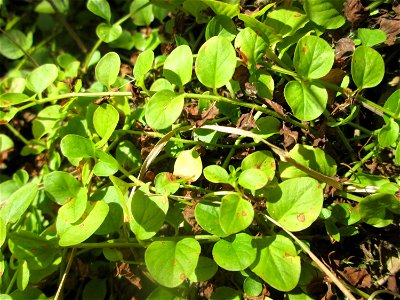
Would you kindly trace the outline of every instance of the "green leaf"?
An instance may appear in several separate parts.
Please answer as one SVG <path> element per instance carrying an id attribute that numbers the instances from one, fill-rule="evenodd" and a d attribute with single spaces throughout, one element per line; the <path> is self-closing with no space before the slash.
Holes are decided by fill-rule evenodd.
<path id="1" fill-rule="evenodd" d="M 5 93 L 0 95 L 0 107 L 8 107 L 14 105 L 15 105 L 29 101 L 30 97 L 24 94 L 20 93 Z"/>
<path id="2" fill-rule="evenodd" d="M 244 281 L 243 286 L 243 290 L 245 294 L 249 297 L 255 297 L 259 296 L 262 292 L 263 286 L 261 280 L 253 278 L 254 277 L 247 277 Z"/>
<path id="3" fill-rule="evenodd" d="M 145 240 L 150 238 L 154 236 L 160 229 L 164 222 L 167 211 L 169 206 L 168 199 L 166 195 L 156 196 L 157 195 L 152 195 L 144 188 L 140 188 L 134 193 L 131 204 L 132 218 L 130 222 L 130 227 L 133 232 L 138 240 Z"/>
<path id="4" fill-rule="evenodd" d="M 0 215 L 0 246 L 1 248 L 6 239 L 7 233 L 7 225 L 3 219 L 3 217 L 4 216 Z"/>
<path id="5" fill-rule="evenodd" d="M 175 176 L 170 173 L 166 172 L 161 172 L 156 175 L 156 176 L 154 180 L 154 183 L 157 193 L 162 194 L 173 194 L 177 192 L 180 186 L 180 183 L 176 180 Z"/>
<path id="6" fill-rule="evenodd" d="M 10 233 L 8 241 L 8 246 L 12 254 L 20 260 L 26 260 L 28 264 L 30 271 L 37 270 L 41 270 L 47 267 L 53 262 L 54 258 L 58 253 L 57 248 L 54 247 L 54 242 L 46 240 L 45 238 L 38 235 L 36 233 L 19 230 L 21 231 Z"/>
<path id="7" fill-rule="evenodd" d="M 209 181 L 215 183 L 229 183 L 230 181 L 228 172 L 223 168 L 221 166 L 215 165 L 211 165 L 204 168 L 203 173 L 205 178 Z"/>
<path id="8" fill-rule="evenodd" d="M 182 88 L 186 83 L 190 82 L 192 74 L 193 58 L 192 53 L 190 47 L 186 45 L 183 45 L 176 48 L 169 54 L 164 63 L 163 76 L 167 79 L 172 83 Z"/>
<path id="9" fill-rule="evenodd" d="M 217 15 L 210 20 L 207 25 L 205 35 L 207 40 L 214 36 L 222 36 L 226 38 L 230 41 L 234 40 L 237 33 L 237 31 L 236 27 L 231 18 L 228 17 L 223 15 Z"/>
<path id="10" fill-rule="evenodd" d="M 268 117 L 262 117 L 257 120 L 256 123 L 257 126 L 251 131 L 259 135 L 264 135 L 264 138 L 267 138 L 280 132 L 281 125 L 280 121 L 276 118 L 271 116 L 266 116 Z M 255 142 L 259 142 L 259 139 L 255 138 L 254 139 Z"/>
<path id="11" fill-rule="evenodd" d="M 266 175 L 269 181 L 271 181 L 275 175 L 275 171 L 276 167 L 275 160 L 271 152 L 263 150 L 264 151 L 257 151 L 245 157 L 242 162 L 241 165 L 242 170 L 254 169 L 258 169 L 264 172 Z"/>
<path id="12" fill-rule="evenodd" d="M 118 24 L 112 24 L 100 23 L 96 28 L 96 34 L 99 38 L 101 40 L 106 43 L 109 43 L 116 40 L 121 36 L 122 32 L 122 27 Z"/>
<path id="13" fill-rule="evenodd" d="M 93 169 L 93 173 L 97 176 L 105 176 L 107 177 L 112 175 L 116 173 L 119 169 L 119 164 L 117 160 L 111 155 L 103 151 L 96 151 L 96 155 L 99 159 Z"/>
<path id="14" fill-rule="evenodd" d="M 151 50 L 147 50 L 143 52 L 138 55 L 133 71 L 133 74 L 136 80 L 139 81 L 143 80 L 146 73 L 151 70 L 153 64 L 154 58 L 154 52 Z"/>
<path id="15" fill-rule="evenodd" d="M 371 47 L 379 44 L 385 42 L 387 37 L 385 32 L 379 29 L 359 28 L 358 29 L 358 37 L 361 41 L 364 46 L 368 46 Z"/>
<path id="16" fill-rule="evenodd" d="M 188 276 L 189 280 L 192 282 L 202 282 L 210 279 L 215 275 L 218 270 L 218 265 L 211 259 L 207 257 L 199 256 L 199 259 L 196 267 L 193 273 Z"/>
<path id="17" fill-rule="evenodd" d="M 253 220 L 254 215 L 254 211 L 251 203 L 243 199 L 240 195 L 236 194 L 228 194 L 223 197 L 221 204 L 219 220 L 220 220 L 220 225 L 223 231 L 227 234 L 233 234 L 241 231 L 245 229 L 250 225 Z"/>
<path id="18" fill-rule="evenodd" d="M 70 159 L 79 158 L 89 158 L 95 156 L 95 146 L 92 141 L 86 138 L 79 135 L 71 134 L 67 134 L 61 141 L 60 145 L 62 154 Z"/>
<path id="19" fill-rule="evenodd" d="M 57 105 L 50 105 L 40 110 L 35 119 L 32 123 L 32 130 L 34 138 L 38 139 L 51 132 L 53 129 L 65 115 L 61 111 L 61 106 Z"/>
<path id="20" fill-rule="evenodd" d="M 94 202 L 87 202 L 87 206 L 82 218 L 75 223 L 71 226 L 66 228 L 60 235 L 59 245 L 63 247 L 67 247 L 81 243 L 87 239 L 98 229 L 105 219 L 107 215 L 109 210 L 109 206 L 105 202 L 101 201 Z"/>
<path id="21" fill-rule="evenodd" d="M 280 38 L 272 34 L 272 28 L 267 25 L 266 24 L 259 21 L 254 17 L 244 14 L 239 14 L 238 18 L 244 22 L 246 27 L 250 28 L 256 32 L 264 41 L 266 43 L 270 45 L 271 44 L 276 44 L 279 40 L 280 42 Z"/>
<path id="22" fill-rule="evenodd" d="M 174 90 L 171 83 L 167 79 L 163 78 L 158 78 L 160 79 L 155 80 L 151 86 L 150 89 L 150 91 L 156 92 L 167 89 L 172 91 Z"/>
<path id="23" fill-rule="evenodd" d="M 214 203 L 198 203 L 195 208 L 195 218 L 199 225 L 206 231 L 212 234 L 217 236 L 222 237 L 229 235 L 225 233 L 220 224 L 220 206 Z"/>
<path id="24" fill-rule="evenodd" d="M 305 36 L 299 40 L 296 46 L 293 63 L 297 73 L 302 77 L 306 79 L 315 79 L 320 78 L 328 74 L 332 67 L 334 60 L 334 52 L 327 42 L 321 38 L 314 36 Z"/>
<path id="25" fill-rule="evenodd" d="M 279 8 L 272 11 L 268 14 L 265 20 L 266 24 L 272 28 L 270 34 L 277 36 L 281 41 L 284 37 L 291 36 L 298 30 L 303 27 L 309 21 L 308 18 L 303 11 L 297 8 L 293 7 L 291 9 Z"/>
<path id="26" fill-rule="evenodd" d="M 22 291 L 25 290 L 29 282 L 30 272 L 28 266 L 28 264 L 26 260 L 21 260 L 23 261 L 19 261 L 19 264 L 17 270 L 17 285 L 18 289 Z"/>
<path id="27" fill-rule="evenodd" d="M 58 204 L 63 205 L 70 198 L 76 197 L 79 192 L 81 188 L 79 181 L 74 178 L 74 176 L 69 173 L 61 171 L 55 171 L 48 174 L 44 177 L 44 189 L 49 196 Z"/>
<path id="28" fill-rule="evenodd" d="M 291 81 L 286 84 L 284 91 L 284 95 L 288 104 L 291 108 L 295 117 L 303 121 L 308 121 L 313 120 L 319 117 L 323 112 L 325 110 L 328 99 L 328 94 L 325 88 L 320 83 Z"/>
<path id="29" fill-rule="evenodd" d="M 232 18 L 238 15 L 240 11 L 240 9 L 239 4 L 231 4 L 218 1 L 210 0 L 200 0 L 200 1 L 208 6 L 213 10 L 215 14 L 227 16 L 227 17 Z"/>
<path id="30" fill-rule="evenodd" d="M 201 157 L 195 149 L 190 150 L 186 150 L 179 153 L 176 159 L 174 166 L 174 170 L 173 175 L 178 177 L 185 178 L 192 182 L 197 180 L 201 175 L 203 170 Z"/>
<path id="31" fill-rule="evenodd" d="M 306 145 L 296 144 L 289 152 L 290 157 L 294 159 L 297 162 L 301 164 L 325 175 L 331 177 L 333 177 L 336 173 L 337 168 L 335 160 L 321 149 Z M 279 170 L 281 179 L 284 180 L 291 178 L 301 177 L 308 176 L 307 174 L 293 166 L 288 163 L 282 162 L 279 165 Z"/>
<path id="32" fill-rule="evenodd" d="M 44 293 L 40 290 L 37 288 L 28 287 L 23 291 L 18 290 L 14 290 L 9 296 L 10 297 L 9 299 L 36 299 L 38 300 L 45 299 L 43 300 L 48 299 Z M 6 300 L 9 298 L 7 298 L 3 299 Z M 2 293 L 1 296 L 3 296 Z"/>
<path id="33" fill-rule="evenodd" d="M 58 76 L 58 69 L 56 65 L 52 64 L 45 64 L 35 69 L 28 75 L 26 83 L 27 88 L 32 91 L 38 94 L 40 94 L 56 80 Z"/>
<path id="34" fill-rule="evenodd" d="M 226 84 L 233 76 L 236 66 L 236 56 L 235 51 L 229 40 L 221 36 L 215 36 L 206 41 L 200 48 L 198 54 L 195 64 L 195 72 L 200 82 L 207 87 L 212 88 L 219 88 Z"/>
<path id="35" fill-rule="evenodd" d="M 265 237 L 261 239 L 257 240 L 257 247 L 258 251 L 257 258 L 254 264 L 250 267 L 252 271 L 275 289 L 286 292 L 291 290 L 296 286 L 299 281 L 301 270 L 301 263 L 295 247 L 292 241 L 287 237 L 277 234 L 279 235 Z"/>
<path id="36" fill-rule="evenodd" d="M 182 94 L 176 95 L 173 91 L 169 90 L 161 90 L 153 95 L 147 105 L 145 111 L 145 116 L 147 124 L 151 127 L 155 129 L 164 129 L 170 126 L 177 120 L 181 113 L 183 109 L 184 103 L 184 97 Z"/>
<path id="37" fill-rule="evenodd" d="M 250 266 L 254 262 L 256 258 L 257 250 L 253 242 L 253 238 L 249 235 L 244 233 L 240 233 L 233 236 L 228 237 L 224 239 L 219 240 L 214 246 L 212 252 L 213 257 L 216 263 L 221 267 L 229 271 L 238 271 L 243 270 Z"/>
<path id="38" fill-rule="evenodd" d="M 134 24 L 138 26 L 149 26 L 152 21 L 154 20 L 154 16 L 152 6 L 149 0 L 136 0 L 131 3 L 130 8 L 130 13 L 132 17 L 133 21 Z"/>
<path id="39" fill-rule="evenodd" d="M 343 6 L 343 0 L 304 0 L 304 8 L 309 18 L 315 23 L 328 29 L 335 29 L 341 27 L 345 23 L 345 19 L 342 14 Z"/>
<path id="40" fill-rule="evenodd" d="M 5 152 L 12 149 L 14 147 L 14 143 L 12 139 L 6 135 L 4 134 L 0 134 L 0 153 Z"/>
<path id="41" fill-rule="evenodd" d="M 396 196 L 389 194 L 380 193 L 376 193 L 368 196 L 361 200 L 359 204 L 359 210 L 362 220 L 366 223 L 375 227 L 379 228 L 387 226 L 393 223 L 394 218 L 393 213 L 400 214 L 400 201 Z"/>
<path id="42" fill-rule="evenodd" d="M 97 80 L 108 88 L 113 84 L 114 84 L 118 76 L 120 70 L 120 66 L 121 62 L 118 54 L 114 52 L 109 52 L 100 59 L 96 66 L 95 71 L 95 75 Z"/>
<path id="43" fill-rule="evenodd" d="M 362 89 L 374 87 L 378 85 L 382 81 L 385 71 L 385 65 L 383 59 L 379 53 L 375 50 L 369 47 L 365 46 L 360 46 L 354 51 L 351 64 L 351 72 L 353 80 L 356 85 L 358 89 Z"/>
<path id="44" fill-rule="evenodd" d="M 399 137 L 399 125 L 395 120 L 391 118 L 387 123 L 386 125 L 381 128 L 378 134 L 378 141 L 380 146 L 383 147 L 389 147 L 395 143 Z"/>
<path id="45" fill-rule="evenodd" d="M 66 202 L 63 206 L 59 208 L 58 213 L 58 217 L 63 219 L 64 222 L 69 223 L 73 223 L 77 221 L 81 217 L 85 210 L 87 205 L 87 198 L 88 190 L 85 188 L 80 188 L 78 192 L 73 196 L 72 200 Z"/>
<path id="46" fill-rule="evenodd" d="M 33 182 L 26 184 L 21 187 L 10 195 L 7 199 L 1 201 L 0 204 L 1 209 L 0 212 L 0 217 L 4 222 L 5 224 L 14 223 L 18 221 L 28 208 L 34 199 L 35 199 L 38 192 L 38 187 L 36 183 Z"/>
<path id="47" fill-rule="evenodd" d="M 234 300 L 240 300 L 241 298 L 240 293 L 237 291 L 229 287 L 221 286 L 223 287 L 218 287 L 213 293 L 210 298 L 210 300 L 227 300 L 225 299 Z"/>
<path id="48" fill-rule="evenodd" d="M 249 170 L 245 170 L 241 173 L 240 174 L 238 179 L 238 183 L 243 187 L 250 190 L 256 190 L 260 189 L 265 186 L 268 182 L 268 177 L 262 170 L 256 169 L 247 169 Z"/>
<path id="49" fill-rule="evenodd" d="M 93 13 L 94 14 L 104 19 L 108 22 L 110 22 L 111 18 L 111 11 L 109 3 L 105 0 L 89 0 L 87 3 L 87 9 Z"/>
<path id="50" fill-rule="evenodd" d="M 99 136 L 103 139 L 95 144 L 99 148 L 106 144 L 109 138 L 110 138 L 118 124 L 119 120 L 119 114 L 117 110 L 113 106 L 109 104 L 103 104 L 100 106 L 98 106 L 93 115 L 93 124 L 96 131 Z"/>
<path id="51" fill-rule="evenodd" d="M 256 66 L 257 62 L 261 59 L 268 45 L 254 30 L 249 27 L 246 27 L 237 34 L 234 44 L 235 48 L 239 50 L 241 54 L 245 57 L 250 65 Z"/>
<path id="52" fill-rule="evenodd" d="M 102 279 L 94 278 L 89 281 L 85 286 L 82 293 L 82 300 L 102 299 L 106 299 L 107 289 L 106 279 Z"/>
<path id="53" fill-rule="evenodd" d="M 395 163 L 398 165 L 400 165 L 400 143 L 398 143 L 395 151 Z"/>
<path id="54" fill-rule="evenodd" d="M 390 96 L 386 101 L 384 105 L 384 108 L 387 109 L 395 114 L 396 118 L 400 116 L 400 89 L 398 89 L 390 95 Z M 384 114 L 383 117 L 386 123 L 388 123 L 390 119 L 390 117 L 389 117 Z"/>
<path id="55" fill-rule="evenodd" d="M 127 140 L 124 140 L 118 144 L 115 152 L 115 156 L 119 164 L 124 168 L 128 170 L 131 170 L 136 169 L 140 167 L 142 163 L 142 159 L 140 150 L 131 142 Z"/>
<path id="56" fill-rule="evenodd" d="M 321 211 L 323 203 L 323 189 L 316 179 L 308 177 L 300 177 L 287 180 L 281 183 L 267 194 L 267 209 L 270 216 L 290 231 L 300 231 L 309 227 L 318 217 Z"/>
<path id="57" fill-rule="evenodd" d="M 258 96 L 264 98 L 271 99 L 273 98 L 274 84 L 274 80 L 270 74 L 266 71 L 262 70 L 258 70 L 252 74 L 251 75 L 249 79 L 249 82 L 253 84 L 256 88 Z"/>
<path id="58" fill-rule="evenodd" d="M 163 287 L 159 286 L 158 287 L 154 289 L 146 299 L 147 300 L 161 300 L 159 299 L 168 300 L 180 300 L 181 298 L 175 292 L 174 294 L 174 290 L 167 289 Z"/>
<path id="59" fill-rule="evenodd" d="M 33 41 L 31 32 L 27 36 L 21 31 L 14 29 L 3 32 L 0 36 L 0 54 L 9 59 L 15 60 L 25 55 L 24 51 L 28 51 L 31 47 Z"/>
<path id="60" fill-rule="evenodd" d="M 156 241 L 151 243 L 146 250 L 145 255 L 145 262 L 149 272 L 154 279 L 160 284 L 167 287 L 175 287 L 179 285 L 193 273 L 197 265 L 201 249 L 200 244 L 194 238 L 185 238 L 179 241 Z"/>

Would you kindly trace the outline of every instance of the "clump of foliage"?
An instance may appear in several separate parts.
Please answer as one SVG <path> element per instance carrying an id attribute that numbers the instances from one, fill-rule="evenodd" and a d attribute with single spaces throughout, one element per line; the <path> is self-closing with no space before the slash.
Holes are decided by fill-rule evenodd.
<path id="1" fill-rule="evenodd" d="M 395 25 L 391 24 L 392 34 L 377 28 L 379 18 L 398 21 L 399 8 L 386 1 L 371 1 L 362 6 L 360 1 L 305 0 L 301 1 L 179 0 L 90 1 L 46 0 L 20 6 L 14 1 L 2 0 L 0 4 L 0 60 L 5 69 L 0 84 L 0 148 L 3 173 L 0 178 L 0 292 L 2 299 L 95 298 L 196 299 L 200 297 L 215 299 L 265 298 L 310 299 L 345 294 L 348 300 L 383 292 L 395 294 L 395 290 L 377 283 L 371 262 L 358 260 L 354 269 L 364 267 L 369 273 L 369 285 L 362 286 L 343 275 L 344 256 L 340 266 L 331 264 L 329 269 L 317 258 L 325 255 L 324 248 L 345 249 L 351 239 L 360 241 L 370 232 L 399 234 L 400 92 L 396 87 L 400 69 L 392 52 L 398 41 Z M 389 265 L 379 269 L 383 272 L 393 272 Z"/>

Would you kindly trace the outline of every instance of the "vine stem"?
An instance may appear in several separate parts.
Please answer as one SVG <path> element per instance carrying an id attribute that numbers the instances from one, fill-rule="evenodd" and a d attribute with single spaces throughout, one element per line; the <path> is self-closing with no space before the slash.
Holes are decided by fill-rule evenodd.
<path id="1" fill-rule="evenodd" d="M 73 248 L 70 255 L 66 268 L 64 272 L 59 286 L 58 289 L 54 298 L 54 300 L 58 300 L 60 296 L 65 283 L 65 280 L 69 272 L 73 260 L 75 256 L 76 250 L 76 248 Z"/>
<path id="2" fill-rule="evenodd" d="M 266 218 L 275 225 L 277 226 L 286 232 L 309 256 L 318 266 L 325 275 L 329 277 L 332 282 L 336 285 L 349 300 L 356 300 L 356 298 L 352 295 L 350 291 L 345 285 L 345 284 L 340 281 L 325 265 L 308 247 L 291 232 L 278 222 L 269 216 L 265 215 Z"/>

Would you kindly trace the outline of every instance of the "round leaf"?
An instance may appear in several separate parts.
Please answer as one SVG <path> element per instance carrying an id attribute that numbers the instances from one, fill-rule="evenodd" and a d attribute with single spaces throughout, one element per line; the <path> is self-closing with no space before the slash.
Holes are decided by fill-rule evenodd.
<path id="1" fill-rule="evenodd" d="M 211 165 L 204 168 L 203 173 L 205 178 L 209 181 L 215 183 L 229 183 L 229 175 L 227 171 L 223 168 L 221 166 L 215 165 Z"/>
<path id="2" fill-rule="evenodd" d="M 121 63 L 120 58 L 118 54 L 114 52 L 109 52 L 101 58 L 99 62 L 97 64 L 95 70 L 95 74 L 96 78 L 99 82 L 107 87 L 110 87 L 116 80 L 118 76 L 120 69 L 120 65 Z"/>
<path id="3" fill-rule="evenodd" d="M 193 150 L 186 150 L 179 153 L 175 162 L 173 175 L 182 178 L 186 178 L 190 181 L 195 181 L 201 176 L 203 168 L 202 167 L 202 161 L 200 156 L 196 150 L 192 149 Z"/>
<path id="4" fill-rule="evenodd" d="M 65 247 L 78 244 L 84 241 L 90 237 L 98 229 L 105 219 L 107 215 L 109 210 L 109 206 L 105 202 L 101 201 L 94 202 L 88 202 L 87 207 L 83 215 L 85 218 L 80 220 L 72 226 L 69 227 L 64 231 L 60 235 L 59 246 Z"/>
<path id="5" fill-rule="evenodd" d="M 291 108 L 295 117 L 303 121 L 308 121 L 313 120 L 317 118 L 322 114 L 325 109 L 327 102 L 328 98 L 328 94 L 326 90 L 322 85 L 314 83 L 310 83 L 294 81 L 290 81 L 290 82 L 286 84 L 284 91 L 284 95 L 288 104 Z"/>
<path id="6" fill-rule="evenodd" d="M 141 154 L 140 150 L 136 148 L 134 144 L 129 141 L 125 140 L 118 144 L 118 145 L 115 152 L 115 155 L 118 162 L 121 166 L 128 170 L 133 170 L 131 169 L 139 168 L 142 162 Z"/>
<path id="7" fill-rule="evenodd" d="M 256 258 L 257 251 L 253 243 L 253 239 L 251 236 L 244 233 L 240 233 L 236 235 L 223 239 L 222 239 L 215 244 L 212 251 L 213 258 L 218 265 L 223 268 L 230 271 L 239 271 L 245 269 L 253 263 Z"/>
<path id="8" fill-rule="evenodd" d="M 97 176 L 110 176 L 116 173 L 119 169 L 119 164 L 117 160 L 111 155 L 103 151 L 96 151 L 96 155 L 99 159 L 93 169 L 93 173 Z"/>
<path id="9" fill-rule="evenodd" d="M 300 177 L 287 180 L 281 183 L 267 194 L 267 209 L 270 216 L 277 221 L 287 229 L 291 231 L 300 231 L 310 226 L 318 217 L 321 211 L 323 203 L 323 190 L 320 184 L 315 179 L 308 177 Z"/>
<path id="10" fill-rule="evenodd" d="M 235 43 L 234 44 L 236 49 L 238 49 L 251 65 L 256 66 L 257 62 L 262 56 L 267 46 L 268 46 L 261 36 L 258 35 L 254 30 L 249 27 L 246 27 L 238 33 L 235 39 Z"/>
<path id="11" fill-rule="evenodd" d="M 48 87 L 57 79 L 58 75 L 58 68 L 53 64 L 45 64 L 35 69 L 28 75 L 26 84 L 27 88 L 34 92 L 38 94 L 42 92 Z"/>
<path id="12" fill-rule="evenodd" d="M 186 83 L 190 82 L 192 73 L 193 58 L 192 53 L 190 47 L 186 45 L 182 45 L 174 49 L 168 56 L 164 63 L 163 73 L 164 77 L 174 84 L 182 88 Z"/>
<path id="13" fill-rule="evenodd" d="M 148 103 L 146 107 L 145 114 L 146 121 L 151 128 L 158 129 L 164 129 L 170 126 L 177 120 L 181 113 L 183 109 L 184 103 L 184 97 L 182 94 L 176 95 L 173 91 L 169 90 L 161 90 L 153 95 Z"/>
<path id="14" fill-rule="evenodd" d="M 239 175 L 238 182 L 241 186 L 247 189 L 252 190 L 256 190 L 260 189 L 265 186 L 268 182 L 268 178 L 267 173 L 266 175 L 264 171 L 257 169 L 247 169 L 249 170 L 245 170 Z"/>
<path id="15" fill-rule="evenodd" d="M 234 300 L 239 300 L 241 299 L 240 294 L 239 292 L 229 287 L 221 286 L 223 287 L 218 287 L 213 293 L 210 298 L 210 300 L 227 300 L 225 299 Z"/>
<path id="16" fill-rule="evenodd" d="M 147 300 L 161 300 L 159 299 L 168 300 L 179 300 L 182 298 L 178 296 L 177 293 L 174 293 L 174 290 L 167 289 L 160 286 L 156 288 L 155 288 L 146 299 Z"/>
<path id="17" fill-rule="evenodd" d="M 304 8 L 309 18 L 315 23 L 328 29 L 335 29 L 341 27 L 345 23 L 345 19 L 342 14 L 343 6 L 343 0 L 304 0 Z"/>
<path id="18" fill-rule="evenodd" d="M 49 196 L 58 204 L 63 205 L 69 198 L 73 198 L 77 195 L 80 190 L 81 186 L 79 182 L 69 173 L 61 171 L 55 171 L 50 173 L 44 177 L 44 189 Z"/>
<path id="19" fill-rule="evenodd" d="M 321 149 L 306 145 L 296 144 L 289 152 L 290 157 L 294 159 L 297 162 L 312 169 L 325 175 L 331 177 L 335 175 L 337 168 L 335 160 Z M 293 166 L 288 163 L 282 162 L 279 165 L 279 170 L 281 179 L 283 180 L 291 178 L 308 176 L 307 174 Z"/>
<path id="20" fill-rule="evenodd" d="M 275 160 L 271 152 L 269 151 L 257 151 L 253 153 L 244 158 L 241 164 L 241 166 L 242 170 L 257 169 L 261 170 L 262 171 L 266 174 L 269 181 L 271 181 L 275 175 L 275 171 L 276 167 Z"/>
<path id="21" fill-rule="evenodd" d="M 351 72 L 353 80 L 356 85 L 358 89 L 362 89 L 374 87 L 378 85 L 382 81 L 385 71 L 385 65 L 383 59 L 379 53 L 375 50 L 369 47 L 365 46 L 360 46 L 354 51 L 351 64 Z"/>
<path id="22" fill-rule="evenodd" d="M 212 88 L 218 88 L 226 84 L 233 76 L 236 66 L 236 56 L 234 48 L 226 38 L 219 36 L 215 36 L 206 41 L 199 50 L 195 65 L 195 72 L 200 82 L 207 87 Z"/>
<path id="23" fill-rule="evenodd" d="M 332 67 L 334 60 L 334 52 L 327 42 L 321 38 L 314 36 L 305 36 L 298 41 L 295 51 L 293 63 L 297 73 L 300 76 L 307 79 L 315 79 L 320 78 L 328 74 Z"/>
<path id="24" fill-rule="evenodd" d="M 245 294 L 250 297 L 256 297 L 260 295 L 262 291 L 263 287 L 261 280 L 252 278 L 253 277 L 247 277 L 244 281 L 243 285 L 243 289 Z"/>
<path id="25" fill-rule="evenodd" d="M 179 285 L 193 273 L 197 265 L 201 249 L 200 244 L 194 238 L 185 238 L 177 242 L 175 241 L 156 241 L 151 243 L 146 250 L 145 255 L 145 262 L 148 269 L 153 278 L 160 284 L 167 287 L 175 287 Z"/>
<path id="26" fill-rule="evenodd" d="M 119 114 L 117 110 L 113 106 L 109 104 L 103 104 L 96 109 L 93 115 L 93 124 L 95 129 L 97 133 L 103 139 L 97 144 L 98 148 L 105 144 L 111 136 L 115 129 L 118 124 L 119 118 Z"/>
<path id="27" fill-rule="evenodd" d="M 394 119 L 390 119 L 385 126 L 383 126 L 379 132 L 378 137 L 378 141 L 380 146 L 383 147 L 389 147 L 394 144 L 399 137 L 399 125 Z"/>
<path id="28" fill-rule="evenodd" d="M 160 196 L 152 195 L 145 191 L 145 189 L 141 188 L 136 191 L 133 196 L 131 204 L 132 218 L 130 222 L 130 229 L 134 232 L 137 239 L 142 240 L 148 239 L 154 236 L 159 230 L 163 224 L 165 219 L 166 214 L 169 206 L 168 199 L 165 195 Z"/>
<path id="29" fill-rule="evenodd" d="M 114 41 L 120 37 L 122 33 L 122 28 L 119 24 L 115 24 L 111 25 L 112 24 L 100 23 L 96 28 L 96 33 L 100 40 L 101 40 L 106 43 L 110 43 L 110 42 Z"/>
<path id="30" fill-rule="evenodd" d="M 0 54 L 4 56 L 9 59 L 17 59 L 25 55 L 22 49 L 26 51 L 30 49 L 32 45 L 32 34 L 28 34 L 27 36 L 22 32 L 13 28 L 12 30 L 6 31 L 7 32 L 0 35 Z"/>
<path id="31" fill-rule="evenodd" d="M 200 256 L 195 271 L 191 274 L 189 276 L 190 281 L 195 282 L 200 282 L 205 281 L 210 279 L 214 276 L 218 269 L 218 265 L 211 259 L 207 257 Z"/>
<path id="32" fill-rule="evenodd" d="M 151 5 L 149 0 L 136 0 L 131 3 L 130 8 L 130 13 L 132 17 L 133 21 L 134 24 L 138 26 L 149 26 L 152 21 L 154 20 L 153 5 Z"/>
<path id="33" fill-rule="evenodd" d="M 359 204 L 359 210 L 362 220 L 368 224 L 378 228 L 384 227 L 389 225 L 393 223 L 394 216 L 392 212 L 400 215 L 400 206 L 398 198 L 393 195 L 380 193 L 376 193 L 368 196 L 363 199 Z"/>
<path id="34" fill-rule="evenodd" d="M 86 138 L 78 135 L 72 134 L 67 134 L 61 141 L 60 145 L 63 155 L 71 159 L 78 158 L 87 158 L 94 157 L 95 149 L 93 142 Z"/>
<path id="35" fill-rule="evenodd" d="M 250 267 L 253 272 L 274 288 L 280 291 L 290 291 L 296 286 L 299 281 L 301 270 L 301 265 L 300 258 L 297 254 L 296 248 L 290 239 L 281 235 L 276 235 L 267 237 L 257 240 L 257 248 L 259 249 L 258 258 L 253 266 Z"/>
<path id="36" fill-rule="evenodd" d="M 221 227 L 220 222 L 220 206 L 216 204 L 206 203 L 198 203 L 195 208 L 195 218 L 199 225 L 205 230 L 210 233 L 220 237 L 229 235 L 225 233 Z"/>
<path id="37" fill-rule="evenodd" d="M 237 194 L 228 194 L 223 197 L 222 200 L 220 212 L 220 221 L 221 227 L 226 234 L 232 234 L 236 233 L 245 229 L 250 225 L 253 220 L 254 215 L 254 211 L 251 203 L 243 199 Z"/>
<path id="38" fill-rule="evenodd" d="M 107 0 L 89 0 L 87 3 L 87 8 L 94 14 L 104 19 L 108 22 L 110 22 L 111 16 L 111 11 L 109 3 L 108 4 Z"/>

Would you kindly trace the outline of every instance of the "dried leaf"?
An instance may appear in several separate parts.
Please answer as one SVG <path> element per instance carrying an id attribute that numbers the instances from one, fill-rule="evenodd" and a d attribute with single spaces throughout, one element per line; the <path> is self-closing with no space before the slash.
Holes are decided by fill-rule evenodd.
<path id="1" fill-rule="evenodd" d="M 352 23 L 353 27 L 357 26 L 359 24 L 368 17 L 368 12 L 361 3 L 361 1 L 359 0 L 346 0 L 344 4 L 344 14 L 347 20 Z"/>
<path id="2" fill-rule="evenodd" d="M 299 135 L 297 131 L 292 131 L 284 124 L 283 124 L 281 129 L 280 132 L 284 137 L 284 147 L 287 151 L 288 150 L 292 148 L 297 144 L 298 136 Z"/>
<path id="3" fill-rule="evenodd" d="M 348 52 L 353 52 L 355 49 L 355 45 L 352 39 L 347 37 L 345 38 L 341 38 L 337 43 L 335 49 L 335 58 L 337 62 L 340 62 L 350 56 L 350 53 Z M 345 57 L 346 53 L 349 56 Z"/>
<path id="4" fill-rule="evenodd" d="M 351 285 L 356 286 L 359 288 L 370 288 L 371 286 L 371 277 L 369 273 L 368 273 L 366 269 L 360 269 L 353 267 L 348 266 L 344 268 L 343 275 L 348 281 Z"/>
<path id="5" fill-rule="evenodd" d="M 380 29 L 386 33 L 387 35 L 387 39 L 384 44 L 391 45 L 395 44 L 396 37 L 400 34 L 400 15 L 398 15 L 393 18 L 392 18 L 386 14 L 387 15 L 381 16 L 378 20 L 378 22 L 380 26 Z"/>
<path id="6" fill-rule="evenodd" d="M 323 80 L 330 83 L 340 86 L 341 83 L 345 75 L 345 72 L 342 70 L 338 68 L 334 68 L 336 69 L 331 69 L 331 71 L 325 76 L 321 79 Z M 336 97 L 336 93 L 337 93 L 335 90 L 327 89 L 328 93 L 328 105 L 332 105 Z"/>
<path id="7" fill-rule="evenodd" d="M 238 120 L 236 128 L 237 128 L 245 130 L 250 130 L 256 127 L 257 127 L 255 120 L 252 114 L 253 113 L 245 113 L 247 114 L 242 114 Z"/>
<path id="8" fill-rule="evenodd" d="M 286 115 L 284 111 L 283 106 L 274 101 L 273 101 L 269 99 L 264 99 L 267 104 L 276 112 L 282 116 L 284 116 Z"/>
<path id="9" fill-rule="evenodd" d="M 199 127 L 203 126 L 204 123 L 208 120 L 213 120 L 219 113 L 219 109 L 213 104 L 206 110 L 202 112 L 200 120 L 196 122 L 196 126 Z"/>

